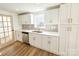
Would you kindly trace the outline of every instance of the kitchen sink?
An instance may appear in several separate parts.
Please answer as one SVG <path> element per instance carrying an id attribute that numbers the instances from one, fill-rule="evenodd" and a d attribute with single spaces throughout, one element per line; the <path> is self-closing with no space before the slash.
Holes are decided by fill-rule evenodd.
<path id="1" fill-rule="evenodd" d="M 35 30 L 31 32 L 42 33 L 42 31 L 41 31 Z"/>

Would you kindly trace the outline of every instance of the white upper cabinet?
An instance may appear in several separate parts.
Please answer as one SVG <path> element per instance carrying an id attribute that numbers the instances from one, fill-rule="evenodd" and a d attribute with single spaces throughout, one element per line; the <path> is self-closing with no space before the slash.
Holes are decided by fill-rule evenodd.
<path id="1" fill-rule="evenodd" d="M 19 20 L 21 24 L 31 24 L 31 14 L 27 14 L 23 15 L 19 15 Z"/>
<path id="2" fill-rule="evenodd" d="M 71 9 L 71 22 L 74 24 L 79 24 L 79 3 L 73 3 Z"/>
<path id="3" fill-rule="evenodd" d="M 59 19 L 59 8 L 55 9 L 49 10 L 47 10 L 45 14 L 45 23 L 48 24 L 58 24 L 59 20 L 58 17 Z"/>
<path id="4" fill-rule="evenodd" d="M 73 24 L 78 24 L 79 22 L 79 4 L 74 3 L 72 4 L 62 4 L 60 7 L 60 23 L 63 24 L 70 24 L 68 23 Z"/>
<path id="5" fill-rule="evenodd" d="M 78 43 L 79 39 L 78 35 L 79 37 L 79 29 L 78 31 L 79 27 L 77 26 L 79 26 L 78 22 L 79 24 L 79 14 L 78 16 L 79 12 L 78 9 L 79 11 L 79 4 L 62 4 L 60 7 L 60 41 L 59 46 L 60 44 L 59 49 L 60 56 L 61 55 L 78 55 L 79 52 L 78 51 L 79 47 L 78 49 Z M 77 52 L 78 52 L 78 53 L 77 54 Z"/>
<path id="6" fill-rule="evenodd" d="M 67 24 L 71 21 L 68 20 L 72 17 L 70 17 L 71 9 L 71 4 L 62 4 L 60 7 L 60 24 Z"/>

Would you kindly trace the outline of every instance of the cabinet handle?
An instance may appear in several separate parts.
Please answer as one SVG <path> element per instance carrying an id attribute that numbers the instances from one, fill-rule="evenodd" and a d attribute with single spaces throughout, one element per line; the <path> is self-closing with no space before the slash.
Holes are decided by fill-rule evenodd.
<path id="1" fill-rule="evenodd" d="M 67 27 L 67 31 L 69 31 L 69 33 L 72 29 L 72 27 Z"/>
<path id="2" fill-rule="evenodd" d="M 68 23 L 72 23 L 72 18 L 69 18 L 68 21 Z"/>
<path id="3" fill-rule="evenodd" d="M 48 45 L 49 44 L 52 42 L 48 41 Z"/>

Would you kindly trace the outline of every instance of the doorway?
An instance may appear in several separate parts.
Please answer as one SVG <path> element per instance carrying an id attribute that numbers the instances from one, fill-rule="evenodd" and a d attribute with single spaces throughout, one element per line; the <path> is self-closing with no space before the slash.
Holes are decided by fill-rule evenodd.
<path id="1" fill-rule="evenodd" d="M 14 41 L 13 36 L 13 31 L 12 18 L 13 17 L 9 16 L 0 15 L 0 48 L 1 48 L 9 44 Z"/>

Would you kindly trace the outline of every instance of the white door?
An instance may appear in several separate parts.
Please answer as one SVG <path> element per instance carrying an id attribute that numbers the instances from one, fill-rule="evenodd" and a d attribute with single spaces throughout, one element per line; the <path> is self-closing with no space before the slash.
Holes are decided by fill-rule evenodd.
<path id="1" fill-rule="evenodd" d="M 69 31 L 69 25 L 60 25 L 60 33 L 59 46 L 59 54 L 62 55 L 67 55 L 68 54 L 67 51 L 68 46 L 69 34 L 70 36 Z"/>
<path id="2" fill-rule="evenodd" d="M 14 42 L 14 35 L 13 37 L 14 33 L 12 22 L 12 17 L 11 16 L 7 16 L 1 15 L 0 18 L 0 46 L 3 47 L 11 43 L 12 42 Z"/>
<path id="3" fill-rule="evenodd" d="M 64 4 L 60 6 L 60 23 L 63 24 L 67 24 L 69 21 L 71 10 L 71 4 Z"/>

